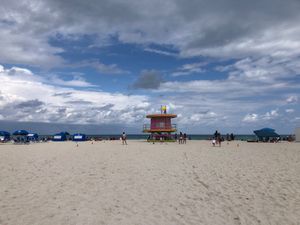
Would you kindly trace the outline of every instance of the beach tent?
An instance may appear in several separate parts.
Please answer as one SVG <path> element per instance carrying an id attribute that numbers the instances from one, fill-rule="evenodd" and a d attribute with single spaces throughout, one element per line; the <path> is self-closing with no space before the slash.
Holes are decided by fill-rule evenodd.
<path id="1" fill-rule="evenodd" d="M 5 131 L 0 131 L 0 142 L 3 142 L 11 140 L 10 139 L 10 133 Z"/>
<path id="2" fill-rule="evenodd" d="M 272 138 L 277 138 L 281 136 L 277 134 L 274 129 L 270 128 L 262 128 L 264 129 L 256 130 L 254 132 L 257 137 L 258 137 L 259 141 L 269 141 L 271 137 Z"/>
<path id="3" fill-rule="evenodd" d="M 52 140 L 55 141 L 66 141 L 67 139 L 67 137 L 68 133 L 66 132 L 62 132 L 58 133 L 54 135 Z"/>
<path id="4" fill-rule="evenodd" d="M 295 140 L 296 142 L 300 142 L 300 128 L 296 128 L 295 133 Z"/>
<path id="5" fill-rule="evenodd" d="M 26 136 L 30 133 L 28 131 L 24 130 L 18 130 L 13 133 L 14 139 L 15 142 L 18 143 L 23 143 L 28 142 L 28 137 Z"/>
<path id="6" fill-rule="evenodd" d="M 27 139 L 30 141 L 38 141 L 38 134 L 34 133 L 30 133 L 27 135 Z"/>
<path id="7" fill-rule="evenodd" d="M 83 134 L 77 133 L 79 134 L 73 134 L 72 139 L 74 141 L 86 141 L 86 136 L 87 135 Z"/>

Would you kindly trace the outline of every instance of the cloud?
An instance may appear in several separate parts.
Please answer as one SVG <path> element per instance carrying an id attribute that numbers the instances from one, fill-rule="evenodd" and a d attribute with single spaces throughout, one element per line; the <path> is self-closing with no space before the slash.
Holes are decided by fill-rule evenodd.
<path id="1" fill-rule="evenodd" d="M 71 93 L 73 92 L 64 92 L 60 93 L 54 93 L 53 96 L 57 96 L 68 97 L 73 94 Z"/>
<path id="2" fill-rule="evenodd" d="M 36 99 L 33 100 L 25 101 L 17 104 L 16 107 L 16 108 L 20 109 L 27 108 L 33 108 L 42 106 L 44 103 Z"/>
<path id="3" fill-rule="evenodd" d="M 252 113 L 253 114 L 248 114 L 244 117 L 242 121 L 245 122 L 256 122 L 258 119 L 258 114 Z"/>
<path id="4" fill-rule="evenodd" d="M 158 89 L 160 86 L 164 81 L 161 74 L 157 71 L 153 70 L 143 70 L 137 80 L 133 83 L 132 88 L 141 89 Z"/>
<path id="5" fill-rule="evenodd" d="M 209 119 L 213 119 L 217 118 L 217 114 L 215 112 L 211 112 L 207 111 L 209 112 L 196 113 L 191 116 L 190 119 L 193 122 L 197 122 L 202 121 L 202 122 L 207 120 Z"/>
<path id="6" fill-rule="evenodd" d="M 288 113 L 292 113 L 296 111 L 293 109 L 286 109 L 285 112 Z"/>
<path id="7" fill-rule="evenodd" d="M 1 119 L 8 121 L 48 122 L 57 123 L 88 124 L 92 123 L 107 124 L 111 123 L 114 124 L 134 124 L 137 120 L 141 122 L 150 106 L 148 97 L 140 95 L 131 95 L 129 96 L 118 93 L 111 93 L 100 91 L 82 90 L 78 90 L 72 87 L 58 86 L 27 69 L 20 68 L 6 69 L 0 66 L 0 78 L 2 83 L 0 90 L 0 111 Z M 24 74 L 28 74 L 27 78 Z"/>
<path id="8" fill-rule="evenodd" d="M 253 123 L 251 122 L 267 121 L 276 119 L 280 116 L 278 112 L 278 109 L 274 110 L 269 111 L 271 112 L 267 112 L 264 114 L 260 115 L 255 113 L 249 114 L 248 114 L 244 117 L 242 121 L 244 122 L 248 122 Z"/>
<path id="9" fill-rule="evenodd" d="M 48 81 L 48 82 L 53 84 L 56 85 L 64 86 L 79 87 L 94 87 L 97 85 L 94 85 L 86 81 L 83 77 L 78 75 L 74 76 L 72 80 L 64 80 L 60 78 L 56 75 L 51 75 Z"/>
<path id="10" fill-rule="evenodd" d="M 145 51 L 158 54 L 162 55 L 169 56 L 177 57 L 179 55 L 177 54 L 172 52 L 166 51 L 161 50 L 152 48 L 145 48 L 144 51 Z"/>
<path id="11" fill-rule="evenodd" d="M 236 98 L 256 96 L 258 95 L 263 96 L 267 96 L 271 94 L 280 98 L 282 98 L 280 92 L 285 92 L 287 96 L 289 93 L 299 91 L 300 86 L 298 82 L 295 82 L 298 78 L 300 71 L 300 64 L 296 62 L 291 63 L 288 59 L 273 59 L 269 57 L 264 57 L 258 59 L 248 58 L 242 59 L 223 67 L 217 66 L 216 70 L 221 71 L 229 75 L 220 79 L 208 80 L 200 80 L 202 79 L 186 81 L 169 81 L 165 82 L 160 85 L 159 91 L 164 92 L 197 93 L 215 95 L 223 98 Z M 182 66 L 179 72 L 183 72 L 183 74 L 188 74 L 194 70 L 198 69 L 201 63 L 194 64 L 187 64 Z M 293 94 L 288 97 L 286 101 L 290 103 L 298 101 L 297 95 Z"/>
<path id="12" fill-rule="evenodd" d="M 183 65 L 174 72 L 173 71 L 172 76 L 176 77 L 177 76 L 189 75 L 195 73 L 202 73 L 206 71 L 201 67 L 203 66 L 207 64 L 208 63 L 202 62 L 197 62 L 199 63 L 195 63 L 185 64 Z"/>
<path id="13" fill-rule="evenodd" d="M 2 2 L 2 19 L 0 23 L 1 31 L 1 42 L 0 46 L 2 50 L 1 62 L 32 64 L 45 66 L 49 65 L 54 66 L 64 62 L 60 55 L 63 49 L 50 45 L 48 40 L 59 34 L 66 39 L 77 38 L 87 34 L 94 35 L 103 41 L 112 37 L 123 43 L 167 45 L 178 51 L 181 57 L 205 56 L 220 58 L 228 58 L 261 57 L 267 55 L 276 58 L 287 58 L 299 56 L 300 43 L 299 39 L 300 29 L 298 22 L 300 18 L 299 14 L 300 4 L 297 0 L 282 1 L 278 0 L 256 0 L 249 3 L 245 2 L 237 4 L 235 0 L 229 0 L 222 2 L 215 0 L 208 2 L 195 0 L 187 2 L 167 0 L 162 3 L 157 0 L 151 2 L 131 0 L 124 2 L 115 0 L 111 1 L 105 0 L 100 1 L 90 0 L 83 2 L 75 0 L 71 1 L 47 0 L 30 2 L 22 0 L 16 4 L 11 1 Z M 167 55 L 163 51 L 149 48 L 150 51 Z"/>
<path id="14" fill-rule="evenodd" d="M 94 102 L 92 102 L 84 100 L 73 100 L 65 102 L 68 104 L 72 104 L 85 105 L 90 105 Z"/>
<path id="15" fill-rule="evenodd" d="M 57 0 L 27 1 L 1 1 L 0 40 L 0 62 L 11 65 L 31 65 L 49 68 L 67 66 L 68 44 L 70 40 L 77 40 L 76 44 L 94 46 L 110 46 L 112 50 L 115 45 L 130 43 L 152 53 L 175 57 L 182 62 L 183 66 L 175 69 L 169 81 L 165 82 L 161 76 L 139 77 L 133 85 L 137 89 L 151 90 L 149 97 L 132 95 L 126 97 L 122 94 L 115 93 L 84 91 L 90 87 L 97 88 L 80 76 L 75 76 L 67 80 L 57 76 L 39 76 L 27 69 L 16 67 L 1 72 L 2 80 L 0 102 L 2 119 L 29 118 L 24 110 L 18 115 L 4 110 L 4 105 L 11 111 L 18 104 L 36 99 L 44 103 L 31 113 L 38 119 L 52 121 L 63 120 L 67 122 L 76 121 L 88 122 L 109 121 L 111 116 L 117 116 L 120 120 L 135 121 L 132 114 L 125 110 L 137 110 L 135 116 L 139 119 L 145 109 L 150 111 L 162 102 L 171 103 L 175 106 L 174 110 L 184 115 L 179 119 L 188 124 L 193 115 L 203 110 L 216 113 L 217 120 L 222 119 L 224 126 L 236 121 L 242 121 L 245 115 L 255 112 L 261 119 L 271 117 L 271 109 L 279 108 L 277 120 L 281 119 L 280 106 L 292 104 L 296 114 L 300 110 L 297 105 L 299 101 L 300 47 L 300 31 L 299 20 L 300 1 L 296 0 L 259 0 L 238 2 L 234 0 L 220 1 L 191 0 L 187 2 L 174 0 L 167 0 L 163 2 L 156 0 L 150 1 L 88 0 L 83 2 L 76 0 L 63 1 Z M 224 76 L 217 80 L 188 80 L 189 77 L 177 77 L 202 72 L 204 65 L 185 64 L 192 56 L 196 59 L 212 59 Z M 126 73 L 118 64 L 92 60 L 88 60 L 74 68 L 92 67 L 105 74 L 121 74 Z M 74 104 L 91 100 L 91 110 L 86 113 L 82 108 L 84 104 Z M 136 97 L 134 106 L 119 108 L 124 102 L 131 101 L 132 96 Z M 87 36 L 95 36 L 95 43 L 84 43 Z M 93 48 L 93 56 L 103 53 L 101 48 Z M 104 110 L 98 109 L 109 104 L 114 105 Z M 45 118 L 42 118 L 42 110 L 47 110 Z M 101 99 L 99 104 L 94 99 L 94 95 Z M 141 105 L 142 109 L 137 109 L 136 105 Z M 226 65 L 220 68 L 219 63 Z M 82 93 L 77 90 L 80 86 Z M 40 95 L 37 99 L 36 92 Z"/>
<path id="16" fill-rule="evenodd" d="M 292 95 L 293 96 L 289 96 L 286 100 L 287 103 L 294 103 L 298 102 L 298 96 Z"/>
<path id="17" fill-rule="evenodd" d="M 72 134 L 80 132 L 87 134 L 99 134 L 99 132 L 102 134 L 108 134 L 110 135 L 115 134 L 116 138 L 125 129 L 126 133 L 133 134 L 140 132 L 140 128 L 128 126 L 127 124 L 102 124 L 98 123 L 92 124 L 74 124 L 54 123 L 32 122 L 24 122 L 6 121 L 0 120 L 0 125 L 1 129 L 8 131 L 12 133 L 16 130 L 21 128 L 26 130 L 30 132 L 35 132 L 41 134 L 54 134 L 63 131 L 67 131 Z"/>
<path id="18" fill-rule="evenodd" d="M 65 51 L 61 48 L 51 46 L 48 42 L 48 33 L 38 34 L 31 29 L 35 29 L 33 21 L 27 21 L 28 23 L 33 22 L 33 27 L 29 26 L 29 24 L 22 24 L 22 16 L 26 16 L 21 12 L 25 12 L 23 10 L 17 11 L 11 11 L 9 10 L 3 13 L 1 13 L 4 17 L 11 13 L 11 17 L 15 16 L 11 21 L 12 25 L 4 25 L 0 21 L 0 36 L 1 40 L 0 45 L 1 52 L 0 57 L 0 62 L 10 64 L 19 64 L 37 66 L 49 68 L 57 67 L 63 65 L 65 61 L 59 54 Z M 21 21 L 14 21 L 18 19 Z"/>
<path id="19" fill-rule="evenodd" d="M 181 92 L 176 90 L 180 87 L 173 87 L 175 91 L 165 92 L 161 92 L 160 88 L 155 90 L 154 96 L 134 95 L 127 95 L 119 93 L 111 93 L 80 88 L 56 85 L 44 77 L 34 73 L 28 69 L 15 67 L 8 69 L 0 67 L 0 77 L 1 81 L 0 94 L 0 116 L 2 120 L 9 121 L 46 122 L 68 124 L 123 124 L 127 126 L 132 126 L 138 129 L 145 123 L 150 123 L 145 117 L 146 114 L 159 112 L 160 105 L 167 105 L 168 112 L 178 114 L 178 117 L 173 122 L 178 124 L 178 128 L 187 132 L 204 133 L 215 130 L 216 128 L 230 132 L 234 131 L 249 132 L 249 126 L 258 124 L 267 126 L 271 122 L 276 121 L 279 129 L 286 129 L 293 126 L 293 120 L 286 120 L 286 115 L 279 112 L 286 110 L 286 105 L 284 96 L 280 97 L 280 91 L 277 99 L 272 93 L 271 101 L 259 101 L 255 98 L 248 98 L 252 91 L 242 92 L 244 97 L 227 93 L 229 87 L 225 87 L 230 83 L 226 83 L 218 87 L 218 82 L 204 83 L 213 85 L 202 91 L 196 91 L 200 86 L 195 86 L 193 90 L 191 86 L 186 86 Z M 299 109 L 296 104 L 294 109 L 295 116 Z M 240 122 L 245 122 L 248 126 L 240 126 Z M 213 87 L 217 87 L 218 90 L 210 91 Z M 265 110 L 270 107 L 273 110 Z M 241 87 L 246 89 L 246 85 Z M 189 92 L 190 88 L 194 92 Z M 218 97 L 221 93 L 222 98 Z M 157 91 L 159 95 L 156 96 Z"/>
<path id="20" fill-rule="evenodd" d="M 236 62 L 231 66 L 227 66 L 224 70 L 229 72 L 229 78 L 234 80 L 238 79 L 242 79 L 246 81 L 258 81 L 266 83 L 270 83 L 282 78 L 286 79 L 289 78 L 297 77 L 300 72 L 300 64 L 296 58 L 294 59 L 289 58 L 285 59 L 278 59 L 267 56 L 266 57 L 262 57 L 258 59 L 248 58 L 243 59 Z"/>
<path id="21" fill-rule="evenodd" d="M 270 94 L 266 91 L 273 92 L 279 90 L 285 90 L 289 88 L 292 84 L 288 82 L 265 84 L 258 82 L 243 82 L 243 80 L 194 80 L 190 81 L 182 82 L 174 81 L 162 82 L 158 91 L 165 92 L 188 93 L 200 93 L 220 96 L 222 92 L 222 98 L 229 97 L 238 97 L 255 96 L 258 94 L 266 95 Z"/>
<path id="22" fill-rule="evenodd" d="M 279 110 L 271 110 L 271 111 L 266 113 L 266 114 L 262 116 L 262 119 L 267 120 L 271 120 L 277 118 L 279 116 L 278 111 Z"/>
<path id="23" fill-rule="evenodd" d="M 105 74 L 127 74 L 130 72 L 119 68 L 117 64 L 108 64 L 108 65 L 95 60 L 88 60 L 90 61 L 85 61 L 77 63 L 74 65 L 71 66 L 76 67 L 91 67 L 95 68 L 98 72 Z"/>

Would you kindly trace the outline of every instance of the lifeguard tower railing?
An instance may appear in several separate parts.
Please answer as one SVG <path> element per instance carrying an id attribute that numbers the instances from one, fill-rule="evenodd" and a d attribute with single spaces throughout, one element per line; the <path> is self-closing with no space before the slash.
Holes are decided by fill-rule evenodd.
<path id="1" fill-rule="evenodd" d="M 158 127 L 153 128 L 152 126 L 152 129 L 150 124 L 144 124 L 143 127 L 143 132 L 147 133 L 156 132 L 176 132 L 177 130 L 177 125 L 175 124 L 171 124 L 171 126 L 166 127 L 162 127 L 158 128 Z"/>

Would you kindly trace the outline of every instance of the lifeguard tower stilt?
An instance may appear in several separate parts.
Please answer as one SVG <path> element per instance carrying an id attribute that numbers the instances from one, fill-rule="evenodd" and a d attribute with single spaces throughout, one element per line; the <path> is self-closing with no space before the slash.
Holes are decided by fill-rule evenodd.
<path id="1" fill-rule="evenodd" d="M 150 118 L 150 125 L 148 124 L 144 124 L 143 131 L 145 133 L 150 133 L 150 135 L 147 140 L 152 142 L 155 141 L 176 141 L 172 134 L 172 133 L 177 131 L 176 124 L 172 124 L 171 121 L 172 118 L 176 118 L 178 116 L 175 114 L 167 114 L 167 111 L 166 106 L 162 106 L 161 109 L 161 113 L 159 114 L 150 114 L 146 116 L 146 118 Z"/>

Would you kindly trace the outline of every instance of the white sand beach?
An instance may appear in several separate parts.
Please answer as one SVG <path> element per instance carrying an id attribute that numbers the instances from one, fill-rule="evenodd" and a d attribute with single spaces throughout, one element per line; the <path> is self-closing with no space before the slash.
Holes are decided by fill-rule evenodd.
<path id="1" fill-rule="evenodd" d="M 78 148 L 74 142 L 56 143 L 45 143 L 25 145 L 0 144 L 0 225 L 92 225 L 99 224 L 140 225 L 209 224 L 213 225 L 236 224 L 262 224 L 295 225 L 300 224 L 300 143 L 253 143 L 239 142 L 223 143 L 223 147 L 212 147 L 209 141 L 189 141 L 185 146 L 176 143 L 160 144 L 152 144 L 141 141 L 129 141 L 127 146 L 122 146 L 119 141 L 91 142 L 80 143 Z"/>

